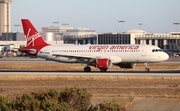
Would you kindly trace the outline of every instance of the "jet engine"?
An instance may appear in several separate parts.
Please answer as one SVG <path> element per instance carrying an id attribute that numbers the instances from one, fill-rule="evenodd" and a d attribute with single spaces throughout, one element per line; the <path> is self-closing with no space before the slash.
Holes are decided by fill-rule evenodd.
<path id="1" fill-rule="evenodd" d="M 100 58 L 102 59 L 98 59 L 94 60 L 94 66 L 99 68 L 102 69 L 107 69 L 111 67 L 112 65 L 111 60 L 110 60 L 106 58 Z"/>
<path id="2" fill-rule="evenodd" d="M 120 64 L 116 64 L 121 68 L 131 68 L 135 67 L 136 64 L 134 63 L 118 63 Z"/>

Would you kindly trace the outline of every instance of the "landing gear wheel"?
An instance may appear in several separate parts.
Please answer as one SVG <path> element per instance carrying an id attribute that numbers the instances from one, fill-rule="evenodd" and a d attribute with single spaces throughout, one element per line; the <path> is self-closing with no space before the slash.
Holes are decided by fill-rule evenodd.
<path id="1" fill-rule="evenodd" d="M 91 68 L 89 67 L 84 67 L 84 72 L 91 72 Z"/>
<path id="2" fill-rule="evenodd" d="M 101 73 L 102 72 L 106 72 L 108 70 L 106 69 L 102 69 L 100 68 Z"/>
<path id="3" fill-rule="evenodd" d="M 149 64 L 145 63 L 145 72 L 149 72 L 150 70 L 148 67 L 148 65 Z"/>
<path id="4" fill-rule="evenodd" d="M 149 72 L 151 70 L 149 68 L 145 68 L 145 72 Z"/>

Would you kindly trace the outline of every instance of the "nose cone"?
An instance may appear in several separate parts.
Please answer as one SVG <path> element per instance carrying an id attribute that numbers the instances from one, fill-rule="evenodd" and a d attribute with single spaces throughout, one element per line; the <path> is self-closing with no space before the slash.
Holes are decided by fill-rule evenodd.
<path id="1" fill-rule="evenodd" d="M 163 56 L 162 57 L 162 61 L 165 61 L 169 59 L 169 55 L 168 54 L 164 52 Z"/>

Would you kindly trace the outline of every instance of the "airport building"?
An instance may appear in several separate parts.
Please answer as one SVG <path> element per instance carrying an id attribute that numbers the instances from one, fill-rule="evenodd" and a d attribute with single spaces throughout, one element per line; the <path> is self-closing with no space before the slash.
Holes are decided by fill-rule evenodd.
<path id="1" fill-rule="evenodd" d="M 56 36 L 54 40 L 60 41 L 60 40 L 64 41 L 61 43 L 68 44 L 95 44 L 97 43 L 96 39 L 97 41 L 96 37 L 97 39 L 97 34 L 95 30 L 90 29 L 86 28 L 80 28 L 76 29 L 73 27 L 66 26 L 64 27 L 42 27 L 42 30 L 44 33 L 47 32 L 45 33 L 49 32 L 53 32 L 55 35 Z"/>
<path id="2" fill-rule="evenodd" d="M 75 27 L 65 26 L 61 27 L 57 27 L 51 26 L 53 27 L 42 27 L 42 32 L 48 32 L 61 33 L 66 32 L 68 30 L 73 30 L 74 28 Z"/>
<path id="3" fill-rule="evenodd" d="M 169 32 L 171 33 L 163 34 L 158 34 L 148 33 L 140 35 L 135 35 L 135 43 L 138 44 L 146 44 L 155 45 L 159 47 L 165 51 L 179 52 L 180 48 L 180 32 Z"/>
<path id="4" fill-rule="evenodd" d="M 162 34 L 149 33 L 145 31 L 137 29 L 129 30 L 122 33 L 98 33 L 94 30 L 85 28 L 81 28 L 75 29 L 71 27 L 72 28 L 67 29 L 55 27 L 46 28 L 42 27 L 43 32 L 40 33 L 47 42 L 47 43 L 54 44 L 144 44 L 155 45 L 168 52 L 179 52 L 180 48 L 180 32 L 173 32 Z M 14 33 L 2 33 L 2 35 L 0 38 L 0 51 L 6 52 L 9 51 L 17 52 L 19 48 L 26 45 L 26 41 L 23 33 L 18 32 Z"/>
<path id="5" fill-rule="evenodd" d="M 134 39 L 131 39 L 131 34 L 117 33 L 100 33 L 102 34 L 98 34 L 98 44 L 134 44 L 134 42 L 130 41 Z"/>
<path id="6" fill-rule="evenodd" d="M 13 1 L 11 0 L 0 0 L 0 37 L 2 33 L 5 32 L 10 32 L 10 3 Z"/>
<path id="7" fill-rule="evenodd" d="M 122 33 L 108 33 L 98 34 L 98 44 L 144 44 L 155 45 L 163 49 L 164 51 L 179 52 L 180 48 L 180 32 L 173 32 L 162 34 L 149 33 L 145 31 L 137 29 L 132 29 L 134 30 L 129 30 Z"/>
<path id="8" fill-rule="evenodd" d="M 45 33 L 46 33 L 46 38 L 48 39 L 52 38 L 52 41 L 55 41 L 57 45 L 58 44 L 63 44 L 64 43 L 63 38 L 63 33 L 64 33 L 68 30 L 74 30 L 74 27 L 67 26 L 61 27 L 55 27 L 51 26 L 53 27 L 42 27 L 42 32 Z"/>
<path id="9" fill-rule="evenodd" d="M 77 29 L 71 30 L 67 30 L 67 31 L 63 33 L 63 38 L 64 44 L 97 44 L 97 32 L 94 30 L 86 28 L 79 28 Z"/>

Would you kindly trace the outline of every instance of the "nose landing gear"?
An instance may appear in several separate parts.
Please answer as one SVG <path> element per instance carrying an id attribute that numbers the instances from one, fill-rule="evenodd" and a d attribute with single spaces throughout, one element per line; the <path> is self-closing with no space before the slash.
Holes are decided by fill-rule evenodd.
<path id="1" fill-rule="evenodd" d="M 150 70 L 148 67 L 148 65 L 149 64 L 145 63 L 145 72 L 149 72 Z"/>

